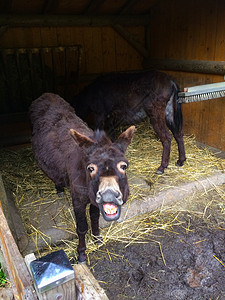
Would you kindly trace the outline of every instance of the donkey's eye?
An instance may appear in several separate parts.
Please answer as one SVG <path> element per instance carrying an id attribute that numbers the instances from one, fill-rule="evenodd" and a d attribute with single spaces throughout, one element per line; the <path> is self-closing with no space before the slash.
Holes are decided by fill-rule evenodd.
<path id="1" fill-rule="evenodd" d="M 90 172 L 91 176 L 95 175 L 96 174 L 98 169 L 97 167 L 98 166 L 92 163 L 87 166 L 87 170 Z"/>
<path id="2" fill-rule="evenodd" d="M 127 164 L 123 164 L 121 166 L 120 164 L 120 168 L 123 170 L 126 170 L 127 168 Z"/>
<path id="3" fill-rule="evenodd" d="M 128 166 L 126 162 L 121 161 L 121 163 L 120 161 L 117 165 L 118 170 L 123 173 L 125 173 L 125 169 L 126 170 Z"/>

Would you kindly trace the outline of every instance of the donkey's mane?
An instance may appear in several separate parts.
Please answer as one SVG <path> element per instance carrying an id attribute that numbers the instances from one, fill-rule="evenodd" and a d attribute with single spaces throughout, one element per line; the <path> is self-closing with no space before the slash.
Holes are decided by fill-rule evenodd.
<path id="1" fill-rule="evenodd" d="M 111 143 L 111 142 L 106 133 L 104 130 L 96 129 L 94 132 L 94 134 L 92 138 L 96 143 L 106 142 Z"/>

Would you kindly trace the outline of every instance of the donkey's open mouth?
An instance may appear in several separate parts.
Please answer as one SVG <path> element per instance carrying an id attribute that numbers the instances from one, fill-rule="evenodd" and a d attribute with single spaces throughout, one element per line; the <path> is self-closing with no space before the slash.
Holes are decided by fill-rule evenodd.
<path id="1" fill-rule="evenodd" d="M 99 207 L 104 219 L 107 221 L 111 221 L 118 220 L 120 216 L 121 210 L 121 206 L 113 203 L 102 203 L 98 205 L 100 206 Z"/>
<path id="2" fill-rule="evenodd" d="M 123 203 L 122 197 L 122 193 L 118 190 L 113 190 L 109 188 L 104 191 L 98 191 L 97 194 L 96 201 L 103 216 L 106 221 L 112 221 L 117 220 L 120 216 L 121 210 L 121 206 Z"/>

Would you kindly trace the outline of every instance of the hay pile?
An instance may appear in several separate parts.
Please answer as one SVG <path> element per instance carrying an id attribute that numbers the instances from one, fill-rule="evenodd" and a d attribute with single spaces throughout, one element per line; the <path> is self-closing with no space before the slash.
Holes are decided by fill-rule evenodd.
<path id="1" fill-rule="evenodd" d="M 172 139 L 171 148 L 170 162 L 168 167 L 163 175 L 156 175 L 155 172 L 160 165 L 162 154 L 162 146 L 160 141 L 156 137 L 152 128 L 148 122 L 144 122 L 137 127 L 137 132 L 129 149 L 127 156 L 130 162 L 129 172 L 131 176 L 133 174 L 141 176 L 151 187 L 151 192 L 154 193 L 173 187 L 185 182 L 189 182 L 198 180 L 202 178 L 210 176 L 215 170 L 225 170 L 225 160 L 217 158 L 208 148 L 201 149 L 196 146 L 196 142 L 194 136 L 184 136 L 184 142 L 187 159 L 183 167 L 178 167 L 174 164 L 178 161 L 178 153 L 177 144 L 174 139 Z"/>
<path id="2" fill-rule="evenodd" d="M 184 139 L 187 160 L 184 166 L 180 168 L 174 165 L 178 157 L 177 145 L 173 139 L 172 146 L 170 164 L 163 175 L 156 175 L 155 172 L 160 165 L 162 152 L 162 145 L 155 135 L 149 124 L 145 122 L 137 126 L 137 131 L 132 143 L 128 148 L 127 157 L 130 162 L 130 167 L 128 172 L 128 176 L 131 180 L 132 193 L 129 199 L 131 201 L 136 198 L 140 199 L 146 192 L 150 195 L 185 182 L 194 181 L 212 174 L 217 170 L 224 170 L 225 164 L 225 160 L 218 158 L 207 149 L 199 149 L 196 145 L 194 137 L 189 136 L 185 136 Z M 48 252 L 57 249 L 57 246 L 51 245 L 51 237 L 47 236 L 36 227 L 32 223 L 29 217 L 29 211 L 37 210 L 37 221 L 39 212 L 53 202 L 57 202 L 58 198 L 55 192 L 54 185 L 42 172 L 37 166 L 34 160 L 31 147 L 16 150 L 2 149 L 0 153 L 1 164 L 0 169 L 6 187 L 12 191 L 17 205 L 29 236 L 36 244 L 38 238 L 44 239 L 46 246 L 44 250 Z M 179 220 L 179 213 L 173 214 L 169 214 L 165 217 L 162 217 L 162 211 L 158 211 L 116 224 L 111 223 L 110 227 L 102 229 L 103 245 L 112 240 L 123 242 L 127 246 L 132 243 L 139 243 L 146 242 L 144 238 L 157 229 L 173 230 L 173 226 L 183 223 Z M 58 213 L 57 218 L 60 214 L 60 225 L 55 224 L 56 227 L 69 232 L 75 233 L 75 222 L 72 211 L 73 211 L 70 199 L 69 191 L 67 189 L 66 194 L 66 199 L 68 206 L 61 209 Z M 77 238 L 72 241 L 63 240 L 64 245 L 63 247 L 68 256 L 72 259 L 76 258 Z M 90 231 L 87 235 L 87 254 L 97 250 L 102 251 L 94 244 Z M 142 177 L 147 183 L 148 188 L 143 191 L 140 185 L 133 183 L 136 179 Z M 215 189 L 215 192 L 219 195 L 222 205 L 224 205 L 224 192 Z M 109 255 L 117 255 L 107 250 Z M 42 250 L 37 248 L 37 253 Z M 160 242 L 155 241 L 161 247 Z M 53 219 L 57 216 L 52 216 Z"/>

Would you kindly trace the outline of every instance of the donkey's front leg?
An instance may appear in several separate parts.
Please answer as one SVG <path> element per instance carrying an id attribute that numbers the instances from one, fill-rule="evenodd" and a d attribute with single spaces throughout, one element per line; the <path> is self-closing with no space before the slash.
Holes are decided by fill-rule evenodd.
<path id="1" fill-rule="evenodd" d="M 79 240 L 79 243 L 77 248 L 78 254 L 78 261 L 81 263 L 86 261 L 86 256 L 85 251 L 86 249 L 85 236 L 88 230 L 88 226 L 86 216 L 86 205 L 78 205 L 75 202 L 74 207 L 74 211 L 76 220 L 76 224 L 77 228 L 76 228 Z"/>
<path id="2" fill-rule="evenodd" d="M 90 216 L 91 222 L 92 234 L 93 234 L 95 238 L 97 243 L 100 244 L 102 243 L 102 240 L 100 235 L 99 224 L 99 220 L 100 212 L 99 208 L 91 204 L 90 207 Z"/>

